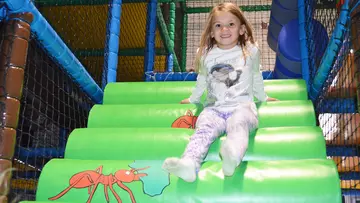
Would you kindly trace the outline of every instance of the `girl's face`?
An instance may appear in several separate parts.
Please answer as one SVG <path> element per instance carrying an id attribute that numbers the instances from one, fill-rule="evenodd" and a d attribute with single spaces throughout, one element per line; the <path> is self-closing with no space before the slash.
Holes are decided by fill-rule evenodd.
<path id="1" fill-rule="evenodd" d="M 218 47 L 222 49 L 229 49 L 234 47 L 238 42 L 239 35 L 243 35 L 244 34 L 246 29 L 245 26 L 240 24 L 240 20 L 234 15 L 230 12 L 219 11 L 214 14 L 214 18 L 213 23 L 211 29 L 211 37 L 215 39 Z"/>

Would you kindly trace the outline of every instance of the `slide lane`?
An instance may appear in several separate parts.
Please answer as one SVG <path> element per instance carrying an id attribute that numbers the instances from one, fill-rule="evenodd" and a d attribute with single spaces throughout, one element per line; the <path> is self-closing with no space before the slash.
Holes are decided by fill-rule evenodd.
<path id="1" fill-rule="evenodd" d="M 181 156 L 194 130 L 177 128 L 178 129 L 164 128 L 98 128 L 84 128 L 74 130 L 69 138 L 66 149 L 65 155 L 65 159 L 80 159 L 85 160 L 89 159 L 102 160 L 119 160 L 138 159 L 163 160 L 170 156 Z M 320 127 L 308 127 L 291 127 L 261 128 L 256 130 L 250 134 L 249 145 L 248 150 L 244 159 L 248 161 L 261 160 L 313 159 L 312 158 L 326 159 L 326 154 L 325 141 Z M 220 161 L 219 153 L 221 142 L 226 138 L 223 136 L 211 145 L 206 161 Z M 306 145 L 306 150 L 303 149 Z"/>
<path id="2" fill-rule="evenodd" d="M 109 160 L 74 160 L 68 159 L 62 160 L 54 159 L 49 162 L 42 172 L 38 187 L 37 200 L 46 201 L 60 193 L 69 186 L 69 182 L 74 181 L 79 177 L 84 177 L 56 201 L 73 202 L 85 202 L 89 197 L 88 188 L 75 188 L 91 183 L 84 174 L 99 174 L 99 168 L 103 174 L 103 179 L 107 178 L 112 174 L 119 182 L 112 185 L 113 191 L 120 197 L 123 202 L 131 202 L 131 193 L 135 201 L 140 203 L 165 202 L 252 202 L 262 203 L 275 202 L 279 203 L 300 202 L 340 202 L 341 197 L 339 189 L 340 182 L 337 176 L 337 171 L 333 161 L 324 159 L 276 161 L 258 161 L 244 162 L 236 171 L 233 177 L 224 177 L 221 171 L 221 162 L 206 162 L 199 172 L 199 179 L 194 183 L 190 184 L 164 173 L 161 169 L 162 161 L 140 160 L 123 160 L 119 161 Z M 95 190 L 92 202 L 106 202 L 106 197 L 102 181 Z M 108 194 L 110 202 L 117 202 L 111 188 L 107 187 Z M 133 171 L 140 168 L 144 170 Z"/>

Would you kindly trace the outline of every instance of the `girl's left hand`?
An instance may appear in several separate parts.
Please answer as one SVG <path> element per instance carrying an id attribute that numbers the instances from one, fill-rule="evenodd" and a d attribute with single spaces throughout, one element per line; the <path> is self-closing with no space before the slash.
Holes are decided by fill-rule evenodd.
<path id="1" fill-rule="evenodd" d="M 274 98 L 268 97 L 266 101 L 280 101 L 278 99 Z"/>

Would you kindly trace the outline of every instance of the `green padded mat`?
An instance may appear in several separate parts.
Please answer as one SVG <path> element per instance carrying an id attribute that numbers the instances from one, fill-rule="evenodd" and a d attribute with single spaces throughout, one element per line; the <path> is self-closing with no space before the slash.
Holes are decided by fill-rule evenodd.
<path id="1" fill-rule="evenodd" d="M 198 116 L 202 110 L 202 106 L 191 104 L 149 104 L 145 105 L 94 105 L 90 112 L 88 123 L 88 128 L 131 128 L 148 127 L 152 128 L 163 127 L 170 128 L 174 123 L 178 123 L 185 119 L 191 123 L 192 123 L 192 116 Z M 257 105 L 259 114 L 259 128 L 268 127 L 303 126 L 316 126 L 314 109 L 311 101 L 305 100 L 295 100 L 293 101 L 282 101 L 262 103 Z"/>
<path id="2" fill-rule="evenodd" d="M 72 132 L 66 146 L 65 158 L 74 159 L 115 160 L 142 160 L 140 159 L 163 160 L 170 156 L 174 156 L 178 157 L 182 155 L 188 141 L 194 130 L 190 129 L 152 128 L 96 128 L 88 129 L 77 129 Z M 249 140 L 249 147 L 244 160 L 275 160 L 316 158 L 325 159 L 326 155 L 325 141 L 320 127 L 280 127 L 278 128 L 261 128 L 252 133 Z M 220 161 L 219 152 L 220 146 L 220 142 L 226 136 L 216 140 L 211 146 L 206 160 L 216 161 Z M 306 145 L 306 150 L 303 149 Z"/>
<path id="3" fill-rule="evenodd" d="M 304 202 L 312 202 L 341 203 L 341 197 L 337 169 L 333 161 L 324 159 L 288 161 L 261 161 L 243 162 L 232 177 L 224 177 L 221 172 L 221 163 L 208 162 L 204 164 L 199 172 L 199 179 L 193 183 L 187 183 L 173 176 L 169 176 L 161 171 L 161 162 L 144 160 L 100 161 L 74 160 L 69 159 L 61 160 L 53 159 L 43 169 L 38 187 L 37 200 L 44 201 L 57 195 L 69 186 L 69 181 L 73 175 L 87 171 L 88 176 L 81 176 L 81 181 L 73 185 L 78 187 L 90 183 L 101 173 L 94 171 L 102 165 L 102 173 L 106 177 L 110 174 L 115 174 L 118 181 L 130 189 L 137 203 L 170 202 L 251 202 L 264 203 L 275 202 L 279 203 Z M 73 187 L 62 196 L 57 201 L 72 201 L 85 202 L 89 196 L 87 188 L 77 188 Z M 104 186 L 101 182 L 95 191 L 91 202 L 105 202 Z M 112 185 L 115 193 L 119 195 L 123 202 L 131 202 L 129 193 L 122 189 L 116 183 Z M 107 186 L 110 202 L 116 202 L 115 196 Z M 137 175 L 130 171 L 131 168 L 140 169 L 137 173 L 147 175 L 145 176 Z"/>
<path id="4" fill-rule="evenodd" d="M 195 82 L 185 82 L 125 82 L 111 83 L 107 85 L 104 91 L 104 97 L 103 104 L 155 104 L 179 103 L 181 100 L 189 97 L 195 85 Z M 308 100 L 306 86 L 305 80 L 290 79 L 286 80 L 264 80 L 265 90 L 269 96 L 277 98 L 281 100 Z M 202 98 L 203 100 L 206 96 L 206 92 Z"/>

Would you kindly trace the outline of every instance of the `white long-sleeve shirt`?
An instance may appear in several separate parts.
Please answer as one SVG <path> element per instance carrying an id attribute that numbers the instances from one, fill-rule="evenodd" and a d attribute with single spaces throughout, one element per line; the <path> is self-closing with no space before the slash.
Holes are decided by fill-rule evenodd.
<path id="1" fill-rule="evenodd" d="M 264 88 L 263 78 L 260 69 L 260 50 L 255 45 L 248 43 L 244 49 L 245 55 L 240 46 L 236 46 L 230 49 L 224 50 L 217 47 L 216 46 L 211 50 L 202 58 L 197 80 L 196 85 L 189 99 L 191 103 L 200 103 L 200 98 L 207 89 L 207 97 L 204 106 L 226 107 L 235 106 L 243 102 L 254 102 L 253 98 L 255 97 L 260 101 L 266 101 L 267 97 Z"/>

